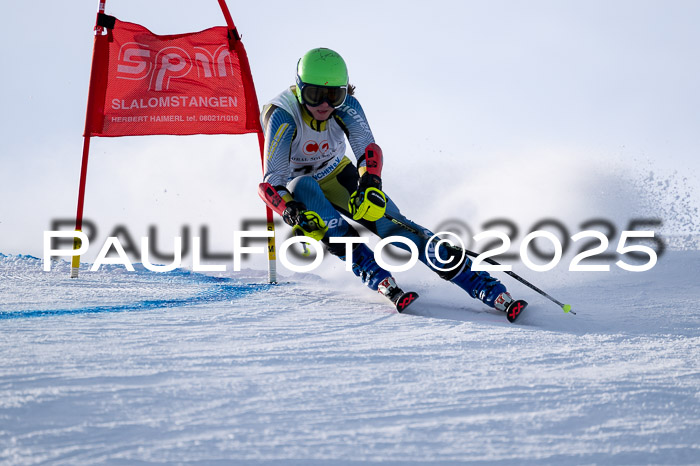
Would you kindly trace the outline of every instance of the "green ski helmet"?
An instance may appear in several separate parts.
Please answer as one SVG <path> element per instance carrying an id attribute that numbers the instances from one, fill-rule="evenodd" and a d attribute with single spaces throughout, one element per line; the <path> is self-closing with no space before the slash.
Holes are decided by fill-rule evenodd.
<path id="1" fill-rule="evenodd" d="M 338 107 L 343 104 L 347 94 L 348 78 L 347 67 L 342 57 L 335 51 L 325 48 L 316 48 L 309 51 L 298 60 L 296 79 L 296 94 L 298 101 L 302 104 L 307 104 L 313 107 L 320 105 L 325 101 L 333 107 Z"/>

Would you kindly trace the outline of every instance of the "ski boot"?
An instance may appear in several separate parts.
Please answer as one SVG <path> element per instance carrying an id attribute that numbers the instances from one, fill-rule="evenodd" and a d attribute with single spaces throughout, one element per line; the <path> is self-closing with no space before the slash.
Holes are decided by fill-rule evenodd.
<path id="1" fill-rule="evenodd" d="M 464 263 L 455 275 L 451 277 L 444 277 L 464 290 L 471 296 L 482 301 L 487 305 L 505 313 L 509 322 L 514 322 L 520 315 L 527 305 L 527 302 L 520 300 L 514 300 L 503 284 L 497 279 L 491 276 L 487 271 L 471 271 L 472 260 L 465 257 Z"/>
<path id="2" fill-rule="evenodd" d="M 394 305 L 399 313 L 401 312 L 419 296 L 414 292 L 405 292 L 399 288 L 395 281 L 389 272 L 379 266 L 374 259 L 374 254 L 365 244 L 361 243 L 353 249 L 352 258 L 352 271 L 357 276 L 371 289 L 380 293 L 388 298 Z"/>
<path id="3" fill-rule="evenodd" d="M 482 271 L 471 271 L 472 261 L 466 257 L 464 263 L 455 275 L 447 279 L 461 288 L 465 291 L 472 297 L 480 300 L 490 307 L 503 311 L 505 310 L 512 299 L 506 290 L 506 287 L 497 279 L 491 276 L 488 272 Z"/>
<path id="4" fill-rule="evenodd" d="M 380 267 L 375 261 L 373 253 L 365 243 L 360 243 L 353 249 L 352 256 L 352 271 L 357 276 L 372 290 L 377 291 L 380 282 L 391 276 L 389 272 Z M 345 257 L 341 256 L 340 258 L 345 260 Z"/>

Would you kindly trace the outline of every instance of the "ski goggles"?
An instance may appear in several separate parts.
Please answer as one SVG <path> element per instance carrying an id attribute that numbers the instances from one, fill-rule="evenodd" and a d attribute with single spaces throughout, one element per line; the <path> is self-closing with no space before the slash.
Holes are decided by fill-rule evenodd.
<path id="1" fill-rule="evenodd" d="M 299 83 L 302 102 L 312 107 L 316 107 L 326 102 L 332 107 L 337 108 L 343 104 L 347 95 L 347 86 L 331 87 L 321 86 L 303 83 Z"/>

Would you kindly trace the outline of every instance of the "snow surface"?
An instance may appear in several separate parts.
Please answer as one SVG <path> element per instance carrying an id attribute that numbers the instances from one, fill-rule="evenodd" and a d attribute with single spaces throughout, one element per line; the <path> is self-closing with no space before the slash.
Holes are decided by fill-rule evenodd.
<path id="1" fill-rule="evenodd" d="M 39 260 L 22 254 L 42 255 L 43 233 L 58 219 L 74 219 L 96 4 L 46 2 L 4 2 L 5 58 L 14 72 L 2 73 L 6 83 L 0 157 L 0 271 L 0 464 L 282 463 L 287 464 L 421 463 L 558 464 L 700 464 L 698 348 L 700 287 L 700 132 L 697 53 L 700 2 L 508 2 L 508 7 L 492 2 L 420 2 L 355 2 L 343 11 L 344 24 L 360 25 L 371 34 L 343 34 L 325 8 L 291 7 L 285 2 L 228 2 L 245 43 L 261 105 L 294 81 L 294 65 L 304 51 L 323 44 L 343 54 L 374 134 L 385 155 L 383 185 L 404 214 L 433 230 L 447 220 L 465 221 L 475 235 L 494 219 L 509 219 L 519 227 L 511 252 L 541 219 L 558 219 L 572 236 L 600 218 L 614 225 L 609 252 L 633 220 L 656 220 L 669 249 L 652 271 L 573 274 L 561 270 L 536 274 L 518 265 L 515 270 L 579 312 L 572 316 L 501 273 L 510 290 L 532 304 L 516 326 L 421 268 L 396 276 L 401 284 L 422 294 L 408 315 L 399 315 L 329 258 L 314 275 L 293 275 L 277 287 L 264 284 L 264 255 L 243 262 L 254 271 L 213 277 L 184 271 L 162 274 L 108 267 L 70 281 L 65 261 L 44 274 Z M 258 139 L 253 135 L 92 139 L 84 217 L 100 229 L 83 261 L 94 261 L 102 243 L 116 231 L 128 232 L 133 240 L 145 236 L 168 252 L 175 236 L 190 237 L 208 228 L 210 252 L 231 253 L 233 231 L 248 230 L 247 220 L 264 219 L 258 188 L 260 169 Z M 126 0 L 107 3 L 107 13 L 144 25 L 158 34 L 177 34 L 223 24 L 216 2 L 149 2 Z M 35 27 L 37 8 L 63 26 L 47 40 Z M 298 24 L 314 24 L 313 28 L 296 27 L 281 48 L 274 33 Z M 278 241 L 290 232 L 283 226 Z"/>
<path id="2" fill-rule="evenodd" d="M 503 278 L 515 295 L 530 301 L 530 307 L 515 326 L 448 283 L 406 275 L 402 285 L 422 294 L 408 314 L 397 314 L 382 297 L 362 287 L 351 274 L 329 279 L 297 274 L 276 286 L 264 284 L 264 272 L 251 271 L 215 277 L 184 271 L 160 273 L 109 266 L 71 281 L 66 261 L 54 264 L 52 272 L 42 272 L 42 261 L 30 256 L 0 255 L 0 462 L 7 464 L 150 464 L 154 463 L 339 464 L 373 463 L 392 464 L 700 464 L 700 316 L 697 310 L 699 251 L 669 251 L 650 272 L 633 273 L 616 270 L 606 273 L 532 272 L 516 269 L 560 300 L 571 303 L 578 314 L 574 317 L 508 277 Z"/>

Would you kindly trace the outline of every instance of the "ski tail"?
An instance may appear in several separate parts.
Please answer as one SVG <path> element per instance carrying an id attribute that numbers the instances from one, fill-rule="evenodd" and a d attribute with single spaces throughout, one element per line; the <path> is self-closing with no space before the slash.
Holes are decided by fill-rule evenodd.
<path id="1" fill-rule="evenodd" d="M 388 298 L 394 305 L 397 311 L 401 313 L 419 297 L 418 293 L 412 291 L 404 292 L 396 283 L 394 279 L 391 276 L 384 279 L 378 286 L 378 292 Z"/>
<path id="2" fill-rule="evenodd" d="M 418 293 L 411 291 L 403 293 L 398 297 L 394 303 L 396 308 L 399 313 L 401 313 L 411 304 L 419 297 Z"/>
<path id="3" fill-rule="evenodd" d="M 513 300 L 509 305 L 505 312 L 507 317 L 508 321 L 512 323 L 516 321 L 528 305 L 527 301 L 521 300 Z"/>

